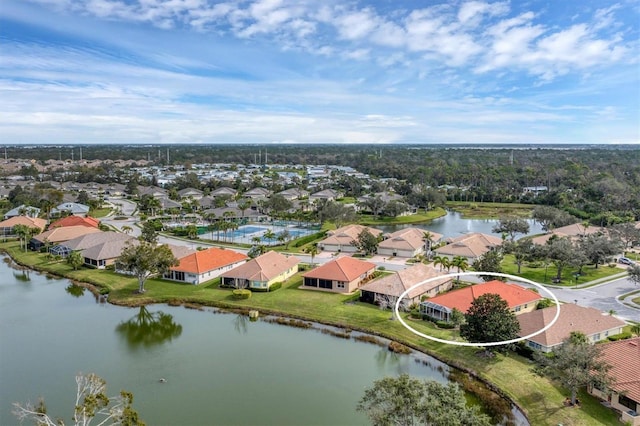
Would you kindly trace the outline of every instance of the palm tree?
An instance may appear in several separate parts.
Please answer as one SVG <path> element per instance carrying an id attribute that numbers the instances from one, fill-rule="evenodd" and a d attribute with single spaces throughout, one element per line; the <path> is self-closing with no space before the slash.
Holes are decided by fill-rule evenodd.
<path id="1" fill-rule="evenodd" d="M 430 256 L 433 243 L 433 235 L 430 231 L 427 231 L 423 232 L 423 239 L 425 242 L 425 251 L 427 256 Z"/>
<path id="2" fill-rule="evenodd" d="M 122 232 L 128 235 L 133 231 L 132 227 L 128 226 L 129 225 L 124 225 L 121 229 Z"/>
<path id="3" fill-rule="evenodd" d="M 469 266 L 468 262 L 466 258 L 462 256 L 455 256 L 450 263 L 449 267 L 453 266 L 457 267 L 458 273 L 466 271 L 469 267 Z M 458 283 L 460 281 L 460 277 L 458 275 L 457 279 Z"/>
<path id="4" fill-rule="evenodd" d="M 440 265 L 440 270 L 442 270 L 445 266 L 446 263 L 448 263 L 448 259 L 446 256 L 442 256 L 436 255 L 438 256 L 434 256 L 433 261 L 434 266 L 436 266 Z"/>
<path id="5" fill-rule="evenodd" d="M 637 336 L 640 336 L 640 324 L 636 324 L 632 326 L 631 327 L 630 331 Z"/>
<path id="6" fill-rule="evenodd" d="M 19 224 L 20 225 L 15 225 L 13 228 L 13 232 L 17 235 L 20 241 L 20 247 L 22 250 L 23 244 L 23 239 L 25 242 L 25 252 L 26 250 L 26 238 L 28 231 L 28 227 L 27 225 Z"/>
<path id="7" fill-rule="evenodd" d="M 313 267 L 314 263 L 314 260 L 315 256 L 319 253 L 319 249 L 317 245 L 318 244 L 313 244 L 313 245 L 306 247 L 303 251 L 311 256 L 311 264 Z"/>
<path id="8" fill-rule="evenodd" d="M 266 240 L 271 240 L 275 239 L 276 236 L 273 230 L 269 229 L 263 234 L 263 238 Z"/>

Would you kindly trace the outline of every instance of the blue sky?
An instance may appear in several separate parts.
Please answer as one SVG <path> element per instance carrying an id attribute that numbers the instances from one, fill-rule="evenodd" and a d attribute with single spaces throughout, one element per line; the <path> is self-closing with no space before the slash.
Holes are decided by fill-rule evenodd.
<path id="1" fill-rule="evenodd" d="M 434 143 L 640 143 L 640 5 L 636 0 L 482 1 L 384 0 L 374 1 L 288 0 L 226 1 L 196 0 L 1 0 L 0 5 L 0 143 Z"/>

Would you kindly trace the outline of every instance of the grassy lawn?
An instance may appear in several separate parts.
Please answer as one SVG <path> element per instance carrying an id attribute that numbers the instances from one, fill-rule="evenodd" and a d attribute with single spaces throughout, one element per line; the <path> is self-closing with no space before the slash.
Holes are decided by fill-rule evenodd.
<path id="1" fill-rule="evenodd" d="M 633 251 L 626 251 L 625 253 L 625 257 L 636 261 L 640 261 L 640 253 Z"/>
<path id="2" fill-rule="evenodd" d="M 447 201 L 446 206 L 451 209 L 460 212 L 464 218 L 483 219 L 497 219 L 508 216 L 513 217 L 530 218 L 534 206 L 526 204 L 508 203 L 499 203 L 459 202 Z"/>
<path id="3" fill-rule="evenodd" d="M 550 264 L 547 269 L 546 274 L 544 265 L 540 264 L 540 266 L 534 263 L 532 268 L 530 263 L 523 262 L 520 274 L 517 273 L 517 267 L 513 255 L 506 255 L 502 263 L 503 272 L 509 274 L 517 275 L 539 283 L 544 283 L 551 284 L 556 275 L 557 269 L 554 265 Z M 600 265 L 597 269 L 593 266 L 588 266 L 583 267 L 581 276 L 578 279 L 578 284 L 614 275 L 625 271 L 619 268 L 606 265 Z M 564 268 L 562 275 L 562 281 L 557 285 L 571 286 L 576 284 L 573 274 L 578 270 L 575 268 Z"/>
<path id="4" fill-rule="evenodd" d="M 359 222 L 360 224 L 373 226 L 378 225 L 408 224 L 426 222 L 446 215 L 446 211 L 440 207 L 433 210 L 420 212 L 414 215 L 400 216 L 393 218 L 380 216 L 376 218 L 372 215 L 361 215 Z"/>
<path id="5" fill-rule="evenodd" d="M 527 414 L 532 425 L 612 425 L 618 423 L 615 414 L 587 395 L 579 396 L 583 404 L 581 408 L 567 408 L 562 405 L 568 393 L 547 380 L 532 373 L 530 361 L 514 354 L 498 355 L 491 359 L 477 356 L 476 349 L 434 342 L 417 336 L 406 329 L 397 321 L 391 321 L 390 311 L 383 311 L 375 306 L 358 302 L 357 296 L 298 289 L 302 281 L 300 273 L 287 281 L 280 290 L 269 293 L 253 293 L 248 300 L 233 299 L 231 290 L 218 288 L 216 280 L 197 286 L 153 279 L 147 281 L 145 295 L 136 294 L 137 279 L 118 275 L 109 271 L 85 269 L 74 271 L 64 262 L 51 260 L 42 254 L 20 251 L 17 242 L 0 243 L 0 249 L 5 249 L 20 263 L 32 265 L 40 269 L 81 281 L 93 283 L 109 289 L 109 301 L 116 304 L 135 305 L 150 303 L 194 303 L 231 308 L 258 309 L 262 314 L 273 313 L 364 331 L 398 341 L 468 371 L 496 385 L 506 395 L 518 403 Z M 456 331 L 438 329 L 429 322 L 407 319 L 412 327 L 428 335 L 450 340 L 460 339 Z"/>
<path id="6" fill-rule="evenodd" d="M 111 208 L 102 208 L 100 209 L 92 209 L 89 214 L 92 217 L 97 218 L 101 218 L 106 216 L 111 212 Z"/>

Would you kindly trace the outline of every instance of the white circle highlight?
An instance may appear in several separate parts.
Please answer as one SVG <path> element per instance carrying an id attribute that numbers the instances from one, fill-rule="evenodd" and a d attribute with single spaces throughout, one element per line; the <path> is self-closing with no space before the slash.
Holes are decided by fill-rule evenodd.
<path id="1" fill-rule="evenodd" d="M 398 298 L 394 306 L 394 312 L 395 316 L 405 328 L 417 335 L 433 341 L 460 346 L 475 347 L 481 347 L 496 346 L 514 343 L 525 340 L 529 338 L 537 335 L 547 330 L 558 320 L 560 312 L 560 303 L 556 296 L 548 289 L 542 285 L 533 281 L 520 277 L 508 274 L 493 272 L 483 272 L 474 272 L 452 273 L 428 279 L 417 284 L 404 291 Z M 513 339 L 503 341 L 482 343 L 460 342 L 447 340 L 427 335 L 416 330 L 409 326 L 401 317 L 399 310 L 400 303 L 405 296 L 412 290 L 430 282 L 443 279 L 442 278 L 469 276 L 479 276 L 482 275 L 488 275 L 507 278 L 515 281 L 519 281 L 531 284 L 549 294 L 554 301 L 556 306 L 556 312 L 552 321 L 540 330 L 525 336 Z"/>

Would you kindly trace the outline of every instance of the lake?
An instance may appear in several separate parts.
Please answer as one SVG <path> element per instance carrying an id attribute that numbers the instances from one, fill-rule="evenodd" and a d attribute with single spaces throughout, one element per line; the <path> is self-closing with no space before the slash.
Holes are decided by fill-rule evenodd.
<path id="1" fill-rule="evenodd" d="M 415 227 L 438 233 L 443 235 L 443 239 L 457 237 L 463 234 L 472 233 L 476 232 L 493 235 L 500 237 L 501 234 L 492 232 L 492 228 L 500 221 L 495 219 L 466 219 L 462 217 L 461 213 L 454 211 L 447 211 L 446 215 L 428 222 L 419 224 L 387 225 L 376 225 L 375 228 L 380 229 L 386 232 L 393 232 L 397 230 L 409 227 Z M 540 234 L 544 233 L 540 224 L 531 219 L 526 219 L 530 229 L 526 235 L 530 235 Z M 516 238 L 521 238 L 525 235 L 519 234 Z"/>
<path id="2" fill-rule="evenodd" d="M 447 381 L 449 367 L 425 355 L 399 356 L 375 345 L 336 338 L 319 332 L 272 324 L 264 321 L 251 322 L 234 314 L 221 314 L 211 310 L 201 311 L 164 305 L 153 305 L 146 308 L 126 308 L 98 302 L 95 296 L 65 280 L 53 279 L 37 273 L 15 270 L 0 261 L 0 411 L 0 425 L 17 424 L 11 412 L 11 402 L 37 401 L 40 396 L 45 398 L 50 415 L 70 419 L 75 397 L 75 375 L 80 372 L 97 374 L 107 381 L 107 393 L 115 396 L 122 388 L 135 393 L 134 406 L 148 425 L 260 424 L 265 425 L 305 425 L 367 424 L 366 418 L 354 409 L 365 388 L 386 375 L 408 373 L 416 377 Z"/>

